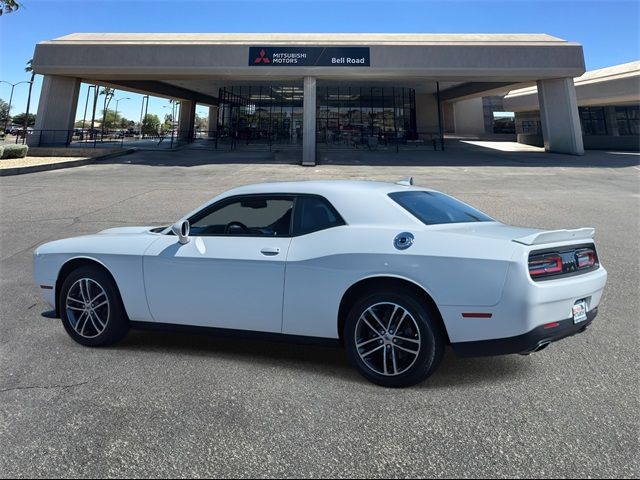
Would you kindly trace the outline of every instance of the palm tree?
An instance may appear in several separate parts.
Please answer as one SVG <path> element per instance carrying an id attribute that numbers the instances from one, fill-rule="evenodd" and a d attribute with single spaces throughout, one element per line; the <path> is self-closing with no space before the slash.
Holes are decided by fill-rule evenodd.
<path id="1" fill-rule="evenodd" d="M 21 6 L 20 3 L 15 0 L 0 0 L 0 16 L 4 13 L 10 13 L 16 11 Z"/>
<path id="2" fill-rule="evenodd" d="M 115 94 L 115 89 L 107 87 L 105 87 L 100 91 L 100 95 L 105 95 L 104 103 L 103 118 L 101 128 L 103 136 L 104 134 L 104 129 L 106 121 L 106 116 L 109 104 L 111 100 Z"/>
<path id="3" fill-rule="evenodd" d="M 25 134 L 25 140 L 26 138 L 26 134 L 28 126 L 29 112 L 31 98 L 33 83 L 34 83 L 35 75 L 32 64 L 34 59 L 31 59 L 26 63 L 25 72 L 31 73 L 31 77 L 29 85 L 28 98 L 26 109 L 25 122 L 24 128 Z"/>

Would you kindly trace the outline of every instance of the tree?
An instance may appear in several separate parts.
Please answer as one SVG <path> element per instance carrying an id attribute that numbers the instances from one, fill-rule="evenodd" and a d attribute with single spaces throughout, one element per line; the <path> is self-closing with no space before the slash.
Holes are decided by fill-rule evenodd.
<path id="1" fill-rule="evenodd" d="M 135 122 L 125 118 L 121 114 L 114 111 L 115 110 L 108 110 L 103 112 L 104 126 L 107 130 L 115 128 L 127 128 L 135 126 Z"/>
<path id="2" fill-rule="evenodd" d="M 20 8 L 21 4 L 15 0 L 0 0 L 0 16 L 4 13 L 10 13 L 14 12 Z"/>
<path id="3" fill-rule="evenodd" d="M 105 87 L 100 91 L 100 95 L 105 95 L 104 103 L 103 114 L 102 128 L 101 129 L 104 134 L 104 129 L 106 121 L 106 115 L 110 101 L 111 101 L 115 94 L 115 89 L 109 88 L 110 87 Z"/>
<path id="4" fill-rule="evenodd" d="M 14 124 L 23 126 L 27 127 L 31 127 L 35 125 L 36 115 L 29 113 L 30 114 L 24 113 L 12 116 L 12 121 Z"/>
<path id="5" fill-rule="evenodd" d="M 154 114 L 147 114 L 144 118 L 142 128 L 144 134 L 157 134 L 160 127 L 160 120 L 158 116 Z"/>
<path id="6" fill-rule="evenodd" d="M 103 118 L 104 122 L 103 122 L 105 129 L 109 129 L 118 127 L 123 117 L 118 113 L 117 116 L 115 110 L 108 110 L 103 112 Z"/>
<path id="7" fill-rule="evenodd" d="M 0 100 L 0 123 L 3 125 L 7 124 L 10 117 L 9 116 L 9 107 L 8 103 L 1 99 Z"/>
<path id="8" fill-rule="evenodd" d="M 164 119 L 163 130 L 170 131 L 172 130 L 173 126 L 173 118 L 172 114 L 165 114 Z"/>
<path id="9" fill-rule="evenodd" d="M 195 126 L 196 130 L 203 131 L 209 130 L 208 129 L 208 125 L 209 121 L 208 117 L 201 117 L 197 114 L 196 113 L 195 120 Z"/>

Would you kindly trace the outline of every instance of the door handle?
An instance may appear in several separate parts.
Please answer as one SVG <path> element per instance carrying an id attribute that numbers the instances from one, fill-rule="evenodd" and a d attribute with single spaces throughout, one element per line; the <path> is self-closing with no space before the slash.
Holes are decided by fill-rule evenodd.
<path id="1" fill-rule="evenodd" d="M 265 256 L 275 256 L 279 254 L 280 252 L 280 248 L 264 248 L 260 250 L 260 253 Z"/>

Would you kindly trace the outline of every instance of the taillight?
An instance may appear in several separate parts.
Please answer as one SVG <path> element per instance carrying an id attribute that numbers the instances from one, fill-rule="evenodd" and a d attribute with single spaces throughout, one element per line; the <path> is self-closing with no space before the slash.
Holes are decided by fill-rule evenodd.
<path id="1" fill-rule="evenodd" d="M 583 244 L 581 245 L 571 246 L 560 249 L 551 249 L 531 252 L 529 256 L 528 265 L 528 270 L 531 278 L 535 281 L 542 281 L 577 275 L 585 274 L 599 268 L 599 259 L 594 245 L 590 244 Z"/>
<path id="2" fill-rule="evenodd" d="M 587 249 L 576 252 L 576 262 L 579 269 L 589 268 L 595 266 L 596 262 L 596 256 L 595 251 L 590 249 Z"/>
<path id="3" fill-rule="evenodd" d="M 563 261 L 559 254 L 551 254 L 542 256 L 529 259 L 529 272 L 532 278 L 533 277 L 558 273 L 563 273 Z"/>

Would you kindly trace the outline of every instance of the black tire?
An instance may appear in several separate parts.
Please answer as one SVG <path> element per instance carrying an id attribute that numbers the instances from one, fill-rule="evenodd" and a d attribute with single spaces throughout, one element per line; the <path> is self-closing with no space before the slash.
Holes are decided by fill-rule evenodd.
<path id="1" fill-rule="evenodd" d="M 100 268 L 89 266 L 82 266 L 70 273 L 64 281 L 60 290 L 59 308 L 64 328 L 72 339 L 85 346 L 95 347 L 111 345 L 125 337 L 129 329 L 129 322 L 117 287 L 111 276 Z M 71 289 L 73 298 L 84 298 L 83 290 L 78 290 L 80 281 L 89 280 L 82 285 L 89 285 L 89 293 L 97 298 L 95 305 L 100 305 L 106 296 L 107 304 L 100 307 L 93 312 L 95 316 L 83 314 L 82 310 L 73 310 L 67 307 L 67 299 Z M 80 309 L 85 307 L 71 299 L 69 305 L 77 305 Z M 96 297 L 100 292 L 104 292 L 100 298 Z M 104 322 L 104 327 L 99 322 L 101 318 Z M 81 333 L 76 330 L 76 324 Z"/>
<path id="2" fill-rule="evenodd" d="M 381 386 L 393 388 L 403 388 L 415 385 L 425 380 L 436 370 L 442 359 L 445 344 L 444 337 L 436 317 L 437 313 L 425 302 L 414 297 L 411 293 L 401 290 L 368 292 L 354 303 L 347 316 L 344 328 L 343 337 L 346 350 L 352 362 L 366 379 Z M 411 349 L 418 348 L 418 355 L 412 355 L 398 349 L 397 339 L 390 335 L 394 327 L 385 330 L 385 337 L 379 335 L 383 330 L 379 323 L 374 326 L 380 326 L 378 333 L 373 333 L 373 329 L 358 320 L 372 307 L 379 314 L 394 309 L 394 304 L 405 310 L 410 316 L 405 317 L 410 322 L 399 326 L 405 330 L 395 334 L 404 336 L 406 332 L 414 333 L 412 343 L 401 341 L 400 345 Z M 397 374 L 391 370 L 396 368 L 396 355 L 404 355 L 406 370 L 402 370 L 402 365 L 397 368 Z M 366 357 L 366 363 L 362 357 L 370 348 L 379 350 Z M 403 313 L 399 309 L 393 322 L 396 326 L 400 323 L 398 319 Z M 357 342 L 370 341 L 367 347 L 357 348 Z M 371 337 L 364 337 L 359 334 L 369 331 Z M 382 369 L 386 369 L 392 375 L 384 375 Z M 391 316 L 391 312 L 386 319 L 380 319 L 384 324 Z M 419 346 L 413 347 L 416 338 L 419 342 Z M 372 318 L 369 312 L 364 318 Z M 356 340 L 356 329 L 360 337 Z M 391 361 L 389 355 L 394 355 Z M 373 326 L 374 320 L 369 321 Z"/>

